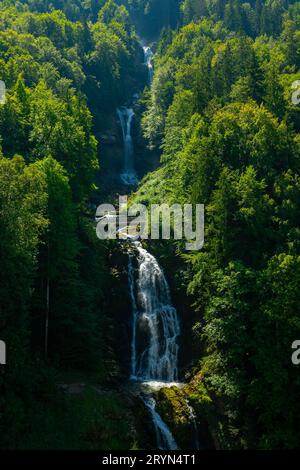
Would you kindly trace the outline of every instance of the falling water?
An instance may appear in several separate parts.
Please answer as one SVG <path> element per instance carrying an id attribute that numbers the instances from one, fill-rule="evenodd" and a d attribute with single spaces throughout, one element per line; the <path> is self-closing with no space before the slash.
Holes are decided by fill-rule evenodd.
<path id="1" fill-rule="evenodd" d="M 129 289 L 132 303 L 133 323 L 131 366 L 131 380 L 146 382 L 156 387 L 170 385 L 178 379 L 178 346 L 177 341 L 180 334 L 180 328 L 176 310 L 171 303 L 169 288 L 163 272 L 155 258 L 146 251 L 139 242 L 132 242 L 137 252 L 136 258 L 131 252 L 129 256 L 128 274 L 129 282 Z M 170 430 L 157 411 L 155 400 L 149 391 L 140 395 L 150 414 L 155 430 L 158 448 L 162 450 L 176 450 L 178 447 Z M 135 259 L 137 263 L 137 269 L 135 269 Z"/>
<path id="2" fill-rule="evenodd" d="M 145 60 L 145 65 L 147 66 L 148 70 L 148 77 L 149 85 L 151 86 L 153 79 L 154 72 L 153 63 L 153 57 L 154 55 L 150 47 L 148 46 L 144 46 L 143 48 Z"/>
<path id="3" fill-rule="evenodd" d="M 170 430 L 157 411 L 156 402 L 152 395 L 154 390 L 161 388 L 175 385 L 179 386 L 178 382 L 178 338 L 180 334 L 180 326 L 176 310 L 171 302 L 169 287 L 163 272 L 156 259 L 142 247 L 135 237 L 128 234 L 126 226 L 125 232 L 120 234 L 120 239 L 130 241 L 134 249 L 129 252 L 128 276 L 129 282 L 129 291 L 131 299 L 133 321 L 131 351 L 131 381 L 139 387 L 148 387 L 146 392 L 138 392 L 150 414 L 155 430 L 158 449 L 163 450 L 176 450 L 178 447 Z M 124 146 L 124 166 L 121 178 L 125 185 L 137 185 L 138 179 L 134 167 L 134 150 L 131 132 L 134 110 L 123 105 L 117 111 L 122 130 Z M 148 69 L 150 87 L 154 76 L 153 60 L 153 53 L 150 47 L 144 46 L 145 65 Z M 191 407 L 189 407 L 191 421 L 194 427 L 196 436 L 196 421 Z M 134 95 L 134 100 L 138 99 L 138 95 Z"/>
<path id="4" fill-rule="evenodd" d="M 124 164 L 123 171 L 121 175 L 121 179 L 125 185 L 134 185 L 138 183 L 137 175 L 134 169 L 134 155 L 133 142 L 131 132 L 132 123 L 134 115 L 133 109 L 123 106 L 117 109 L 117 113 L 119 118 L 122 130 L 124 147 Z"/>
<path id="5" fill-rule="evenodd" d="M 158 449 L 163 450 L 177 450 L 178 447 L 174 438 L 171 432 L 168 427 L 164 422 L 161 417 L 156 410 L 156 403 L 153 397 L 146 395 L 141 395 L 142 398 L 149 412 L 153 422 L 155 430 Z"/>
<path id="6" fill-rule="evenodd" d="M 162 381 L 164 386 L 170 385 L 178 380 L 178 338 L 180 334 L 180 327 L 176 310 L 171 303 L 169 288 L 163 272 L 155 258 L 144 249 L 141 244 L 125 234 L 125 239 L 129 239 L 138 254 L 129 253 L 128 275 L 129 281 L 129 288 L 132 305 L 133 323 L 131 365 L 131 379 L 137 382 L 145 382 L 161 386 Z M 133 145 L 131 133 L 131 126 L 134 113 L 131 108 L 122 107 L 117 110 L 123 132 L 124 148 L 124 169 L 120 179 L 127 185 L 133 185 L 138 182 L 133 163 Z M 152 419 L 156 435 L 158 448 L 162 450 L 176 450 L 178 447 L 170 430 L 157 411 L 156 403 L 150 391 L 140 395 Z M 143 47 L 145 58 L 145 64 L 148 68 L 150 86 L 153 79 L 153 53 L 149 47 Z"/>
<path id="7" fill-rule="evenodd" d="M 125 185 L 132 186 L 136 185 L 138 182 L 138 178 L 136 172 L 134 168 L 134 154 L 133 141 L 131 133 L 132 123 L 134 115 L 133 109 L 125 106 L 123 106 L 119 108 L 118 107 L 117 112 L 122 130 L 124 146 L 124 165 L 123 170 L 120 176 L 122 181 Z M 144 46 L 143 48 L 145 60 L 145 64 L 148 69 L 148 75 L 149 85 L 151 86 L 153 79 L 154 70 L 153 67 L 153 53 L 150 47 Z M 137 100 L 139 95 L 135 93 L 134 100 Z"/>
<path id="8" fill-rule="evenodd" d="M 136 284 L 133 273 L 132 257 L 129 261 L 129 279 L 133 310 L 133 329 L 131 375 L 132 379 L 143 381 L 176 382 L 178 378 L 178 338 L 180 334 L 179 322 L 176 310 L 171 304 L 169 288 L 163 272 L 155 258 L 144 249 L 138 241 L 134 243 L 137 250 L 138 274 Z"/>

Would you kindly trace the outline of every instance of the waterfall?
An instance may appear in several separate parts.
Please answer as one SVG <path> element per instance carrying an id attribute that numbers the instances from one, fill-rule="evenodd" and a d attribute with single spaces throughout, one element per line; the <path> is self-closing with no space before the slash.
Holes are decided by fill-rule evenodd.
<path id="1" fill-rule="evenodd" d="M 131 378 L 136 380 L 145 381 L 174 382 L 178 381 L 178 338 L 180 334 L 179 322 L 176 310 L 171 303 L 169 288 L 165 276 L 156 259 L 143 248 L 140 243 L 136 242 L 138 269 L 138 274 L 136 284 L 134 278 L 131 257 L 129 263 L 129 276 L 130 290 L 132 298 L 133 318 L 132 363 Z"/>
<path id="2" fill-rule="evenodd" d="M 133 141 L 131 133 L 132 123 L 134 115 L 134 110 L 130 107 L 123 106 L 118 108 L 117 109 L 117 114 L 119 118 L 122 131 L 124 147 L 124 165 L 123 170 L 120 176 L 123 183 L 128 186 L 135 186 L 138 182 L 138 178 L 136 172 L 134 168 L 134 154 Z M 145 64 L 148 69 L 148 75 L 149 85 L 151 86 L 153 79 L 154 70 L 153 67 L 153 53 L 150 47 L 144 46 L 143 48 L 145 60 Z M 138 99 L 138 94 L 134 96 L 134 100 Z"/>
<path id="3" fill-rule="evenodd" d="M 134 155 L 133 142 L 131 134 L 131 130 L 134 113 L 133 109 L 123 106 L 119 108 L 118 107 L 117 112 L 122 130 L 123 139 L 124 147 L 124 164 L 123 171 L 121 175 L 121 179 L 125 185 L 133 185 L 137 184 L 138 180 L 137 175 L 134 169 Z"/>
<path id="4" fill-rule="evenodd" d="M 154 72 L 153 63 L 153 57 L 154 55 L 150 47 L 148 46 L 143 46 L 144 55 L 145 59 L 145 65 L 147 66 L 148 70 L 148 77 L 149 85 L 151 86 L 153 79 Z"/>
<path id="5" fill-rule="evenodd" d="M 131 365 L 131 380 L 150 383 L 157 387 L 170 385 L 178 379 L 178 338 L 180 334 L 180 326 L 176 310 L 171 303 L 169 288 L 163 272 L 156 259 L 142 247 L 141 242 L 132 242 L 137 252 L 136 258 L 131 252 L 129 256 L 128 272 L 129 288 L 132 306 L 133 323 Z M 156 403 L 150 392 L 140 395 L 150 414 L 155 430 L 158 448 L 162 450 L 176 450 L 178 447 L 170 430 L 156 410 Z M 135 266 L 135 259 L 137 263 L 137 270 Z"/>
<path id="6" fill-rule="evenodd" d="M 152 420 L 155 431 L 158 450 L 177 450 L 178 446 L 170 430 L 156 409 L 156 402 L 153 396 L 154 391 L 164 387 L 178 386 L 178 340 L 180 333 L 180 326 L 177 312 L 172 303 L 168 284 L 164 274 L 155 257 L 142 247 L 135 237 L 129 235 L 126 228 L 120 239 L 129 241 L 134 249 L 129 251 L 128 272 L 129 291 L 132 307 L 131 371 L 130 375 L 131 383 L 137 387 L 137 393 L 144 403 Z M 139 182 L 134 167 L 134 151 L 131 130 L 134 113 L 132 108 L 121 106 L 117 111 L 122 131 L 124 146 L 124 166 L 121 178 L 125 185 L 134 185 Z M 153 61 L 153 53 L 150 47 L 143 46 L 145 61 L 149 75 L 149 85 L 151 86 L 154 74 Z M 187 403 L 190 416 L 190 420 L 194 430 L 195 444 L 199 448 L 197 425 L 192 407 Z M 142 393 L 143 387 L 147 387 L 147 391 Z M 134 95 L 134 100 L 138 99 L 138 95 Z"/>
<path id="7" fill-rule="evenodd" d="M 159 450 L 177 450 L 178 447 L 174 438 L 171 432 L 168 427 L 164 422 L 161 417 L 156 410 L 156 403 L 153 397 L 146 395 L 141 395 L 142 398 L 147 408 L 148 409 L 154 425 L 156 435 L 157 445 Z"/>

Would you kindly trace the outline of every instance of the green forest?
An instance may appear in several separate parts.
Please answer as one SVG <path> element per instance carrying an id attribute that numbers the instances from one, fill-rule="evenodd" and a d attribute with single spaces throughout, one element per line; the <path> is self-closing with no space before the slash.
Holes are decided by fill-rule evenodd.
<path id="1" fill-rule="evenodd" d="M 292 363 L 293 345 L 300 335 L 300 1 L 278 0 L 0 0 L 0 79 L 5 85 L 5 99 L 0 106 L 0 340 L 6 344 L 6 364 L 0 365 L 0 449 L 5 450 L 146 450 L 150 449 L 271 450 L 300 448 L 300 352 L 298 364 Z M 157 410 L 170 431 L 167 448 L 155 441 L 155 426 L 148 401 L 129 387 L 130 369 L 142 346 L 135 347 L 136 335 L 132 314 L 148 291 L 142 280 L 155 283 L 158 298 L 168 281 L 172 303 L 163 301 L 163 309 L 177 332 L 173 338 L 179 351 L 175 379 L 152 392 Z M 119 195 L 128 195 L 132 204 L 205 204 L 205 242 L 201 251 L 186 251 L 183 240 L 148 240 L 135 247 L 117 240 L 99 240 L 95 228 L 96 207 L 103 203 L 115 203 Z M 138 183 L 129 186 L 119 179 L 129 137 Z M 131 276 L 141 275 L 143 267 L 154 270 L 155 282 L 141 277 L 131 290 Z M 166 378 L 151 372 L 140 376 L 161 382 Z M 125 110 L 132 109 L 132 121 L 123 123 Z M 142 52 L 153 51 L 147 66 Z M 161 357 L 150 340 L 150 351 Z M 197 428 L 197 446 L 193 436 Z"/>

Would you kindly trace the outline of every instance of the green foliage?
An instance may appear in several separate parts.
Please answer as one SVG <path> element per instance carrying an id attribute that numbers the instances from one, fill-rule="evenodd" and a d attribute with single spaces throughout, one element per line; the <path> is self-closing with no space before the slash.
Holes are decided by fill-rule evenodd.
<path id="1" fill-rule="evenodd" d="M 44 377 L 36 377 L 37 380 L 45 380 L 47 391 L 44 397 L 45 402 L 38 400 L 28 411 L 32 419 L 22 422 L 22 428 L 15 427 L 15 440 L 1 439 L 1 449 L 36 450 L 104 450 L 108 449 L 115 450 L 127 450 L 135 446 L 138 438 L 133 432 L 128 432 L 128 427 L 134 428 L 135 420 L 132 411 L 122 396 L 116 393 L 97 392 L 94 388 L 88 387 L 78 396 L 67 395 L 63 396 L 62 392 L 55 390 L 55 376 L 51 377 L 51 371 Z M 6 413 L 8 418 L 10 403 L 15 407 L 14 413 L 15 421 L 20 422 L 22 418 L 17 415 L 17 411 L 24 411 L 17 408 L 15 400 L 7 402 Z"/>
<path id="2" fill-rule="evenodd" d="M 7 103 L 0 106 L 0 260 L 0 334 L 9 346 L 9 365 L 0 378 L 0 429 L 3 448 L 52 448 L 111 449 L 136 447 L 137 436 L 126 431 L 136 425 L 127 412 L 127 404 L 119 394 L 100 395 L 91 390 L 79 398 L 63 396 L 57 391 L 57 374 L 47 366 L 50 359 L 58 369 L 83 369 L 101 379 L 112 373 L 116 355 L 110 348 L 117 338 L 105 293 L 117 280 L 108 271 L 108 249 L 96 238 L 87 205 L 99 166 L 98 144 L 92 130 L 101 135 L 119 103 L 131 98 L 143 69 L 136 65 L 140 49 L 132 21 L 145 37 L 160 38 L 156 48 L 154 84 L 143 95 L 142 129 L 150 147 L 162 152 L 161 167 L 144 178 L 134 199 L 139 202 L 204 203 L 206 207 L 205 246 L 200 253 L 185 254 L 181 242 L 162 250 L 164 260 L 176 251 L 181 263 L 175 278 L 186 287 L 195 318 L 191 341 L 195 351 L 191 381 L 186 390 L 201 422 L 202 415 L 209 424 L 217 447 L 229 449 L 257 448 L 262 449 L 295 448 L 299 445 L 299 373 L 290 360 L 291 344 L 299 336 L 300 229 L 300 169 L 299 150 L 300 108 L 291 103 L 291 84 L 299 78 L 300 50 L 300 3 L 295 1 L 185 0 L 130 0 L 126 1 L 83 0 L 4 0 L 0 7 L 0 71 L 7 88 Z M 171 389 L 160 393 L 161 410 L 174 428 L 184 447 L 188 413 L 184 396 Z"/>
<path id="3" fill-rule="evenodd" d="M 284 18 L 288 9 L 289 5 L 295 3 L 293 0 L 288 2 L 284 0 L 274 1 L 251 0 L 247 2 L 240 0 L 231 0 L 227 1 L 221 0 L 183 0 L 182 5 L 183 19 L 186 24 L 204 17 L 212 17 L 216 20 L 223 20 L 226 27 L 232 31 L 243 32 L 252 37 L 257 36 L 261 34 L 276 35 L 280 34 Z"/>
<path id="4" fill-rule="evenodd" d="M 36 266 L 39 240 L 48 223 L 45 217 L 45 209 L 47 198 L 45 180 L 42 173 L 33 165 L 26 166 L 24 160 L 20 157 L 16 157 L 10 160 L 0 156 L 0 163 L 0 217 L 1 239 L 0 251 L 1 255 L 1 293 L 0 298 L 1 304 L 0 309 L 1 313 L 0 328 L 3 339 L 9 341 L 11 336 L 14 338 L 11 346 L 16 355 L 15 359 L 19 360 L 17 355 L 22 347 L 22 343 L 27 337 L 28 314 L 27 305 L 30 298 L 32 277 Z M 18 339 L 17 335 L 18 329 L 20 334 Z M 17 346 L 13 346 L 15 340 Z"/>
<path id="5" fill-rule="evenodd" d="M 186 25 L 159 46 L 155 59 L 155 77 L 143 121 L 144 133 L 150 144 L 162 149 L 161 167 L 145 178 L 135 197 L 137 201 L 204 203 L 206 207 L 205 244 L 201 253 L 185 254 L 177 241 L 175 249 L 188 262 L 185 271 L 186 287 L 197 316 L 193 331 L 195 350 L 202 352 L 202 357 L 194 357 L 194 375 L 189 393 L 199 417 L 203 414 L 209 422 L 217 445 L 222 448 L 296 448 L 299 442 L 299 427 L 297 423 L 299 384 L 297 369 L 291 363 L 291 344 L 299 335 L 298 278 L 299 244 L 299 119 L 297 106 L 291 104 L 291 84 L 299 77 L 298 38 L 299 2 L 219 2 L 185 0 L 182 8 Z"/>
<path id="6" fill-rule="evenodd" d="M 111 407 L 118 415 L 122 406 L 118 397 L 98 401 L 89 397 L 73 418 L 73 403 L 67 403 L 57 393 L 57 377 L 48 378 L 50 360 L 58 367 L 95 372 L 103 382 L 111 374 L 105 363 L 111 355 L 105 333 L 108 322 L 104 291 L 109 278 L 105 248 L 96 237 L 88 202 L 95 185 L 95 175 L 99 167 L 98 145 L 93 133 L 92 112 L 97 113 L 95 122 L 104 126 L 108 113 L 115 113 L 115 105 L 119 98 L 132 94 L 132 83 L 127 78 L 134 73 L 137 42 L 129 26 L 128 16 L 124 7 L 120 7 L 108 22 L 102 14 L 115 4 L 94 0 L 83 2 L 26 0 L 17 2 L 0 2 L 0 79 L 6 83 L 7 101 L 0 108 L 0 234 L 1 283 L 0 290 L 0 336 L 8 346 L 9 363 L 0 376 L 0 428 L 3 448 L 99 448 L 107 445 L 112 448 L 133 446 L 136 439 L 118 438 L 114 421 L 104 417 Z M 93 429 L 89 429 L 88 423 L 95 408 L 99 411 Z M 58 420 L 63 423 L 61 434 L 57 434 Z M 76 437 L 67 439 L 77 429 Z M 89 109 L 90 100 L 94 106 Z"/>
<path id="7" fill-rule="evenodd" d="M 157 38 L 164 27 L 176 28 L 177 25 L 180 19 L 180 0 L 128 0 L 122 3 L 128 4 L 129 10 L 133 18 L 139 32 L 142 37 Z"/>

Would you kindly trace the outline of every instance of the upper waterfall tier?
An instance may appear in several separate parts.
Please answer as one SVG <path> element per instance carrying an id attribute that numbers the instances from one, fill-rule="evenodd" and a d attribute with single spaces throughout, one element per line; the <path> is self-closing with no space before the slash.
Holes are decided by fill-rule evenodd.
<path id="1" fill-rule="evenodd" d="M 136 185 L 138 182 L 138 178 L 136 172 L 134 168 L 134 153 L 133 142 L 131 133 L 132 127 L 132 122 L 134 117 L 134 113 L 133 109 L 123 106 L 119 108 L 118 107 L 117 112 L 122 130 L 124 149 L 124 163 L 123 170 L 121 174 L 121 178 L 124 184 L 129 185 Z"/>

